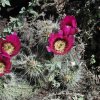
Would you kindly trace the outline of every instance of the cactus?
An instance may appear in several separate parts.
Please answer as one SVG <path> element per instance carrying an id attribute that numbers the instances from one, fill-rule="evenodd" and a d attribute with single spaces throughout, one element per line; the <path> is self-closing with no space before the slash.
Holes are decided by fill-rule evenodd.
<path id="1" fill-rule="evenodd" d="M 29 98 L 32 94 L 32 86 L 30 86 L 27 82 L 23 81 L 21 80 L 23 79 L 18 79 L 13 75 L 15 74 L 11 74 L 9 75 L 10 79 L 7 83 L 6 81 L 8 80 L 6 79 L 2 80 L 1 78 L 0 81 L 0 100 L 19 100 L 17 99 L 21 97 L 19 96 Z M 5 78 L 7 77 L 6 75 Z"/>

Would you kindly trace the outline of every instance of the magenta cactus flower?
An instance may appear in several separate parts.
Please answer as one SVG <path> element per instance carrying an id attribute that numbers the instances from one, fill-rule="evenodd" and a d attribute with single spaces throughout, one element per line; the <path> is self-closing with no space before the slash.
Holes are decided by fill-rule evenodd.
<path id="1" fill-rule="evenodd" d="M 73 35 L 78 32 L 77 24 L 76 20 L 74 16 L 65 16 L 60 22 L 60 29 L 63 30 L 65 36 L 66 35 Z"/>
<path id="2" fill-rule="evenodd" d="M 47 46 L 48 53 L 49 52 L 53 52 L 55 54 L 62 55 L 69 52 L 73 46 L 74 44 L 74 36 L 73 35 L 65 36 L 63 35 L 63 31 L 61 30 L 57 33 L 51 33 L 49 39 L 48 38 L 49 46 Z"/>
<path id="3" fill-rule="evenodd" d="M 0 54 L 0 77 L 7 73 L 10 73 L 11 71 L 11 65 L 10 58 L 9 58 L 4 55 Z"/>
<path id="4" fill-rule="evenodd" d="M 19 38 L 15 32 L 13 34 L 9 35 L 6 36 L 6 39 L 0 39 L 0 52 L 11 57 L 16 55 L 17 53 L 18 55 L 18 51 L 19 52 L 21 47 L 21 43 L 19 39 Z"/>

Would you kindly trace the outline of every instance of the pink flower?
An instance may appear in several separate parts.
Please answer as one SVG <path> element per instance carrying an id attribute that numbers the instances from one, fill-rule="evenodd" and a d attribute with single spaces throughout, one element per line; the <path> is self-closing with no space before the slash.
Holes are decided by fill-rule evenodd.
<path id="1" fill-rule="evenodd" d="M 10 73 L 11 71 L 11 65 L 10 58 L 9 58 L 4 55 L 0 54 L 0 76 L 2 76 L 6 73 Z"/>
<path id="2" fill-rule="evenodd" d="M 49 46 L 47 46 L 48 53 L 49 52 L 54 52 L 52 53 L 62 55 L 69 52 L 73 46 L 74 44 L 74 36 L 73 35 L 65 36 L 63 35 L 63 31 L 61 30 L 57 33 L 51 33 L 49 39 L 48 38 Z"/>
<path id="3" fill-rule="evenodd" d="M 21 43 L 19 39 L 19 38 L 15 32 L 13 33 L 15 34 L 8 35 L 7 34 L 6 39 L 0 39 L 0 52 L 11 57 L 15 55 L 20 51 Z"/>
<path id="4" fill-rule="evenodd" d="M 60 29 L 63 30 L 65 36 L 66 35 L 72 35 L 78 32 L 77 24 L 76 20 L 74 16 L 65 16 L 60 22 Z"/>

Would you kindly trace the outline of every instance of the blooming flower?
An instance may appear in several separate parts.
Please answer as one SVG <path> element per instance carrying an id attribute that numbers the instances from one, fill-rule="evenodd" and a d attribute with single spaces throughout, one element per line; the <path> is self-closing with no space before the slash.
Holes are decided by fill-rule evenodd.
<path id="1" fill-rule="evenodd" d="M 11 67 L 11 65 L 10 58 L 9 58 L 4 55 L 0 54 L 0 76 L 2 76 L 6 73 L 10 73 Z"/>
<path id="2" fill-rule="evenodd" d="M 60 22 L 60 29 L 63 30 L 64 34 L 66 35 L 70 35 L 71 34 L 72 35 L 78 32 L 77 24 L 76 20 L 74 16 L 65 16 Z"/>
<path id="3" fill-rule="evenodd" d="M 15 55 L 19 52 L 21 45 L 20 41 L 16 33 L 14 31 L 14 34 L 8 35 L 7 34 L 6 39 L 0 39 L 0 52 L 7 55 L 11 57 Z"/>
<path id="4" fill-rule="evenodd" d="M 71 48 L 73 47 L 74 43 L 74 36 L 73 35 L 65 36 L 63 35 L 63 31 L 61 30 L 57 33 L 51 33 L 49 39 L 48 38 L 49 46 L 47 46 L 48 53 L 49 52 L 53 52 L 55 54 L 64 55 L 62 54 L 68 53 Z"/>

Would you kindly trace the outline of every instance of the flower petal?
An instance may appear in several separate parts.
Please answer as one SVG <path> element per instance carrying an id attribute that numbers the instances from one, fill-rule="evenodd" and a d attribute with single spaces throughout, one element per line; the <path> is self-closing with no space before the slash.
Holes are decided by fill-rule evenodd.
<path id="1" fill-rule="evenodd" d="M 46 46 L 48 52 L 51 52 L 51 50 L 49 46 Z"/>
<path id="2" fill-rule="evenodd" d="M 69 34 L 73 35 L 78 32 L 77 29 L 77 24 L 76 20 L 74 16 L 65 16 L 60 22 L 60 27 L 62 31 L 63 29 L 64 35 L 69 35 L 67 34 L 71 35 Z"/>
<path id="3" fill-rule="evenodd" d="M 0 50 L 1 48 L 0 52 L 1 52 L 7 55 L 7 54 L 12 57 L 13 56 L 17 55 L 20 50 L 21 46 L 21 43 L 19 38 L 16 33 L 15 31 L 14 34 L 8 35 L 6 36 L 6 40 L 3 40 L 2 44 L 1 42 L 0 45 Z M 14 52 L 13 50 L 12 54 L 9 54 L 2 48 L 5 43 L 11 43 L 12 45 L 13 47 L 14 45 Z"/>
<path id="4" fill-rule="evenodd" d="M 0 55 L 0 62 L 4 63 L 5 67 L 4 68 L 4 72 L 2 73 L 0 73 L 0 76 L 2 76 L 7 73 L 10 73 L 11 71 L 11 65 L 10 58 L 7 57 L 1 54 Z"/>
<path id="5" fill-rule="evenodd" d="M 73 46 L 74 42 L 74 36 L 72 35 L 65 36 L 63 33 L 64 32 L 60 30 L 58 33 L 58 34 L 49 35 L 52 37 L 48 37 L 51 39 L 48 39 L 49 45 L 50 46 L 46 46 L 46 47 L 49 53 L 50 52 L 54 52 L 52 53 L 61 55 L 65 54 L 69 52 Z M 54 45 L 56 41 L 60 41 L 61 44 L 61 41 L 65 41 L 67 44 L 67 46 L 66 46 L 64 51 L 62 52 L 55 50 Z M 68 27 L 69 30 L 66 31 L 69 33 L 71 29 L 72 28 Z M 51 40 L 52 40 L 52 41 L 51 42 Z"/>

